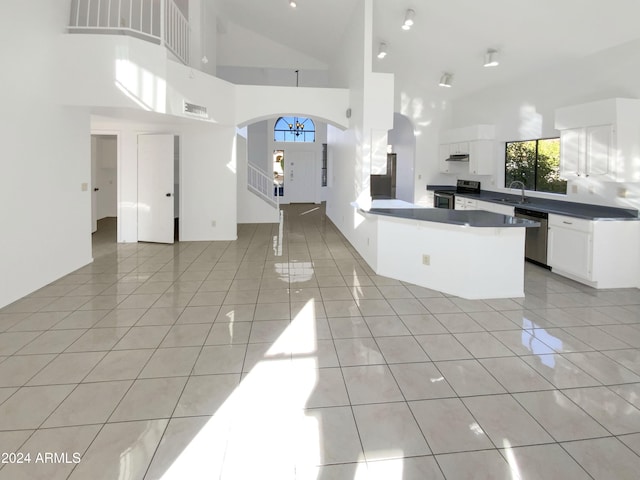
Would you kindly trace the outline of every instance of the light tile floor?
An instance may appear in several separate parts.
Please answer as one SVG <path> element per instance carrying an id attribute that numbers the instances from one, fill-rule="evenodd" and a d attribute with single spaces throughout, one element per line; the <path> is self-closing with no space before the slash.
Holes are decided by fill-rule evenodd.
<path id="1" fill-rule="evenodd" d="M 183 242 L 173 245 L 115 244 L 113 225 L 103 225 L 94 236 L 95 262 L 0 310 L 0 442 L 2 479 L 329 479 L 638 479 L 640 467 L 640 290 L 597 291 L 526 264 L 526 298 L 479 301 L 465 300 L 375 275 L 315 205 L 285 207 L 283 225 L 241 225 L 235 242 Z"/>

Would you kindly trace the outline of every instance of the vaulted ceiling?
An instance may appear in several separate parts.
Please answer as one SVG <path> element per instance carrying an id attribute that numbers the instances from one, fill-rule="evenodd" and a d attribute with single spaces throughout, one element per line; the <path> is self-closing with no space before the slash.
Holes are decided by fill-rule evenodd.
<path id="1" fill-rule="evenodd" d="M 519 77 L 580 58 L 640 38 L 640 29 L 637 24 L 640 13 L 640 2 L 636 0 L 412 0 L 374 0 L 373 43 L 375 71 L 394 73 L 400 77 L 418 78 L 427 83 L 437 83 L 443 72 L 454 73 L 453 95 L 458 96 L 512 80 Z M 340 48 L 340 41 L 350 24 L 358 0 L 297 0 L 297 8 L 290 8 L 288 0 L 217 0 L 221 16 L 276 42 L 286 45 L 329 65 Z M 484 54 L 489 47 L 499 51 L 500 67 L 482 68 Z M 415 24 L 408 32 L 400 29 L 405 13 L 408 8 L 415 10 Z M 382 60 L 375 58 L 380 41 L 388 45 L 388 56 Z"/>

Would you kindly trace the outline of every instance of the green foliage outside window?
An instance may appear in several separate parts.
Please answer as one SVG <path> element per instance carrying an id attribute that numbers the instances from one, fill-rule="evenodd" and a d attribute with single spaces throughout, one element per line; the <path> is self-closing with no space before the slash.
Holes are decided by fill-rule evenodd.
<path id="1" fill-rule="evenodd" d="M 506 143 L 505 179 L 505 187 L 509 186 L 514 180 L 523 182 L 527 190 L 566 194 L 567 182 L 560 178 L 560 142 L 558 138 L 511 142 Z"/>

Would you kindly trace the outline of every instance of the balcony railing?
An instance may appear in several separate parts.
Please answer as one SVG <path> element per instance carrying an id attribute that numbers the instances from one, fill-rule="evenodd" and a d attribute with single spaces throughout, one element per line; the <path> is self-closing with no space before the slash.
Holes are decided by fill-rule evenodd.
<path id="1" fill-rule="evenodd" d="M 177 58 L 185 64 L 189 65 L 189 48 L 190 30 L 188 21 L 176 5 L 173 0 L 72 0 L 69 27 L 69 31 L 75 33 L 100 33 L 127 34 L 160 44 L 164 44 Z"/>

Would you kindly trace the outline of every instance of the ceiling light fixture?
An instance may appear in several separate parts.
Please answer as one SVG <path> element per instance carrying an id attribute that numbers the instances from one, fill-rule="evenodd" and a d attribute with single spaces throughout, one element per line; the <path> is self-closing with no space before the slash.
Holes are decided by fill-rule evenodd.
<path id="1" fill-rule="evenodd" d="M 379 44 L 379 48 L 377 56 L 378 59 L 384 59 L 387 54 L 387 47 L 386 43 L 382 42 Z"/>
<path id="2" fill-rule="evenodd" d="M 453 75 L 449 73 L 444 73 L 441 77 L 440 79 L 439 86 L 449 88 L 452 86 L 452 81 Z"/>
<path id="3" fill-rule="evenodd" d="M 293 0 L 291 0 L 289 3 L 289 4 L 292 8 L 296 8 L 297 6 L 297 2 Z"/>
<path id="4" fill-rule="evenodd" d="M 485 55 L 484 67 L 489 67 L 498 66 L 499 64 L 498 58 L 498 54 L 497 50 L 493 49 L 488 49 Z"/>
<path id="5" fill-rule="evenodd" d="M 304 122 L 308 121 L 305 118 L 303 123 L 299 121 L 298 117 L 294 117 L 293 123 L 288 123 L 288 127 L 293 134 L 297 137 L 303 133 L 304 133 Z M 295 70 L 296 78 L 296 87 L 299 87 L 299 69 Z"/>
<path id="6" fill-rule="evenodd" d="M 412 9 L 408 9 L 406 12 L 404 21 L 402 27 L 403 30 L 408 30 L 413 26 L 414 22 L 415 11 Z"/>

